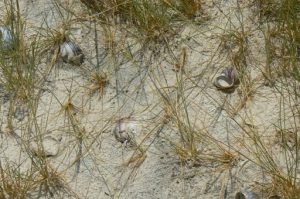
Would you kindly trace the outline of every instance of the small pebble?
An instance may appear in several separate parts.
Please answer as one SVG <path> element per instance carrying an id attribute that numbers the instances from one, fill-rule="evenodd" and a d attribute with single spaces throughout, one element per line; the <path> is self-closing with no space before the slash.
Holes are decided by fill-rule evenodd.
<path id="1" fill-rule="evenodd" d="M 51 157 L 56 156 L 59 152 L 59 143 L 56 139 L 49 136 L 44 138 L 43 137 L 42 144 L 44 149 L 44 153 L 41 148 L 40 146 L 39 148 L 35 141 L 31 143 L 31 149 L 34 153 L 36 156 L 47 157 Z"/>

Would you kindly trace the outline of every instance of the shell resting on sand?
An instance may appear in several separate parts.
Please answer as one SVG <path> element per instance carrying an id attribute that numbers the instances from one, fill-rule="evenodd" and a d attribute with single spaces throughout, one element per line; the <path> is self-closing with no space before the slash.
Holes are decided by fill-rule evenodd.
<path id="1" fill-rule="evenodd" d="M 115 128 L 113 130 L 114 137 L 115 137 L 117 141 L 121 142 L 122 144 L 125 143 L 125 144 L 130 143 L 130 145 L 133 145 L 135 143 L 134 138 L 135 135 L 137 131 L 137 124 L 133 121 L 129 120 L 131 119 L 124 118 L 117 121 L 116 124 Z"/>
<path id="2" fill-rule="evenodd" d="M 243 190 L 245 191 L 240 191 L 236 193 L 235 198 L 236 199 L 259 199 L 264 198 L 266 197 L 260 197 L 259 194 L 255 193 L 251 191 L 247 191 Z M 281 197 L 277 195 L 274 195 L 267 197 L 269 199 L 281 199 Z"/>
<path id="3" fill-rule="evenodd" d="M 216 77 L 213 82 L 216 87 L 221 90 L 225 90 L 234 88 L 239 82 L 238 75 L 235 69 L 231 67 L 226 67 L 221 73 L 221 74 Z"/>
<path id="4" fill-rule="evenodd" d="M 0 38 L 1 44 L 0 42 L 1 49 L 5 49 L 7 50 L 12 48 L 13 43 L 13 39 L 11 31 L 6 27 L 2 26 L 0 26 Z"/>
<path id="5" fill-rule="evenodd" d="M 62 58 L 64 62 L 69 63 L 76 65 L 81 65 L 84 61 L 84 55 L 81 49 L 78 45 L 71 41 L 64 41 L 60 46 L 60 55 Z"/>
<path id="6" fill-rule="evenodd" d="M 258 195 L 256 193 L 249 191 L 239 191 L 241 192 L 237 192 L 235 196 L 235 199 L 259 199 Z"/>

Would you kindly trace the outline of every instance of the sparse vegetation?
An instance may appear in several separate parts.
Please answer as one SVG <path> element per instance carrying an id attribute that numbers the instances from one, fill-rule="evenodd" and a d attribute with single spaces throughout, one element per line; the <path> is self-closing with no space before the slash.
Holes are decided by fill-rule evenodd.
<path id="1" fill-rule="evenodd" d="M 300 4 L 298 0 L 211 1 L 191 0 L 38 0 L 31 1 L 4 0 L 0 5 L 0 101 L 1 118 L 0 123 L 0 198 L 136 198 L 140 192 L 147 198 L 240 198 L 250 194 L 269 199 L 274 198 L 300 199 L 299 137 L 300 111 L 299 99 L 300 93 Z M 227 84 L 232 88 L 231 92 L 222 92 L 221 86 Z M 219 85 L 214 84 L 215 76 L 221 76 Z M 233 78 L 232 83 L 224 82 L 226 78 Z"/>

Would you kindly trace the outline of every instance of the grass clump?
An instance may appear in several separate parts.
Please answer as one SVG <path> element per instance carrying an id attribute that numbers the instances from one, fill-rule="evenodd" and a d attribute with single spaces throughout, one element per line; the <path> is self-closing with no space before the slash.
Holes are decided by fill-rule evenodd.
<path id="1" fill-rule="evenodd" d="M 202 6 L 203 3 L 202 0 L 164 0 L 162 1 L 167 4 L 170 8 L 172 8 L 180 15 L 186 18 L 187 19 L 192 19 L 198 15 L 199 13 L 200 15 L 200 11 L 203 11 Z"/>
<path id="2" fill-rule="evenodd" d="M 109 83 L 109 81 L 106 73 L 97 73 L 95 72 L 91 74 L 91 83 L 88 87 L 89 91 L 89 95 L 94 95 L 92 94 L 98 93 L 100 98 L 101 97 L 105 94 L 105 88 Z"/>
<path id="3" fill-rule="evenodd" d="M 5 166 L 1 164 L 0 165 L 0 177 L 1 181 L 0 190 L 0 197 L 3 198 L 26 198 L 30 196 L 30 192 L 34 189 L 34 179 L 33 175 L 29 172 L 23 172 L 25 173 L 20 172 L 20 168 L 16 167 L 15 165 L 9 164 Z"/>
<path id="4" fill-rule="evenodd" d="M 287 76 L 292 76 L 295 80 L 299 81 L 299 46 L 300 40 L 299 21 L 300 5 L 298 1 L 294 0 L 283 0 L 279 2 L 275 1 L 270 1 L 271 4 L 276 4 L 276 8 L 273 22 L 268 24 L 267 29 L 268 27 L 265 37 L 267 60 L 266 68 L 267 76 L 276 73 L 276 77 Z M 275 70 L 271 69 L 270 66 L 274 61 L 278 62 L 279 67 L 275 68 Z"/>
<path id="5" fill-rule="evenodd" d="M 154 42 L 155 43 L 166 43 L 168 38 L 177 33 L 180 26 L 178 23 L 182 18 L 189 19 L 194 17 L 201 9 L 202 2 L 197 0 L 182 0 L 178 1 L 160 0 L 153 1 L 145 0 L 118 0 L 114 1 L 98 0 L 91 1 L 81 0 L 81 2 L 94 12 L 96 12 L 99 17 L 104 23 L 109 25 L 122 24 L 126 24 L 127 27 L 130 27 L 130 30 L 122 29 L 128 33 L 128 36 L 137 39 L 139 43 L 143 45 Z"/>

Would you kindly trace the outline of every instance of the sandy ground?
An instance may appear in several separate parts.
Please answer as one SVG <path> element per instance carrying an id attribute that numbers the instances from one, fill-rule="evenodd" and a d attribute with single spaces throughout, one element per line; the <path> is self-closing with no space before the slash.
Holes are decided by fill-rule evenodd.
<path id="1" fill-rule="evenodd" d="M 242 5 L 239 11 L 235 0 L 206 1 L 205 8 L 209 19 L 202 24 L 188 23 L 178 29 L 179 35 L 170 41 L 170 48 L 176 57 L 180 57 L 181 52 L 185 48 L 187 57 L 184 70 L 182 87 L 189 117 L 192 126 L 199 133 L 197 150 L 206 154 L 222 154 L 218 144 L 235 155 L 238 151 L 245 155 L 237 155 L 233 167 L 203 158 L 198 163 L 183 164 L 176 153 L 175 145 L 181 137 L 173 121 L 162 125 L 164 104 L 158 90 L 179 104 L 177 92 L 179 85 L 177 79 L 181 76 L 173 70 L 176 60 L 162 49 L 155 58 L 150 58 L 150 52 L 141 53 L 135 52 L 140 46 L 130 43 L 130 39 L 125 39 L 134 56 L 127 59 L 125 49 L 115 58 L 110 57 L 107 47 L 107 38 L 101 25 L 97 25 L 100 71 L 107 73 L 109 82 L 102 97 L 97 94 L 89 95 L 90 75 L 98 67 L 95 49 L 95 32 L 94 25 L 87 22 L 71 24 L 72 39 L 81 47 L 86 57 L 84 64 L 78 67 L 59 61 L 49 76 L 37 108 L 37 120 L 40 126 L 45 151 L 51 156 L 47 160 L 51 167 L 60 173 L 69 192 L 56 193 L 55 198 L 194 198 L 202 199 L 233 198 L 236 192 L 242 190 L 252 190 L 257 182 L 265 183 L 270 181 L 257 165 L 246 159 L 252 155 L 244 146 L 254 147 L 243 132 L 243 128 L 255 128 L 266 141 L 266 147 L 274 153 L 280 152 L 280 147 L 276 143 L 275 127 L 280 118 L 280 95 L 274 88 L 265 86 L 258 76 L 265 62 L 263 37 L 262 32 L 257 30 L 257 20 L 251 6 Z M 241 27 L 240 19 L 248 34 L 249 56 L 247 60 L 252 83 L 256 89 L 253 95 L 235 116 L 231 116 L 230 112 L 239 105 L 241 97 L 239 87 L 233 94 L 225 94 L 217 90 L 212 83 L 213 77 L 224 68 L 231 65 L 229 57 L 220 47 L 220 35 L 224 34 Z M 26 171 L 32 163 L 21 142 L 25 140 L 31 148 L 35 148 L 35 141 L 36 132 L 28 133 L 28 110 L 20 103 L 16 108 L 13 123 L 15 137 L 5 132 L 9 103 L 4 88 L 1 88 L 1 112 L 2 118 L 1 149 L 1 162 L 14 162 L 22 171 Z M 49 0 L 23 0 L 21 6 L 26 23 L 25 33 L 27 38 L 46 22 L 51 29 L 56 29 L 64 20 L 58 15 L 56 7 Z M 115 139 L 113 132 L 117 119 L 130 117 L 130 122 L 134 131 L 134 139 L 146 153 L 141 157 L 139 150 Z M 84 134 L 82 140 L 79 139 L 67 118 L 61 111 L 61 105 L 67 102 L 69 97 L 78 109 L 74 116 Z M 69 1 L 70 8 L 77 11 L 77 16 L 83 16 L 85 10 L 80 10 L 75 2 Z M 46 57 L 39 67 L 43 71 L 50 59 Z M 214 144 L 205 140 L 205 135 L 217 140 Z M 135 162 L 129 162 L 133 157 L 140 157 Z M 70 20 L 71 16 L 64 15 L 65 21 Z M 277 155 L 278 162 L 282 162 L 281 156 Z M 127 36 L 117 32 L 121 38 Z M 117 50 L 121 42 L 116 41 Z M 286 107 L 283 111 L 290 113 Z M 184 110 L 181 104 L 178 108 Z M 65 6 L 68 1 L 63 1 Z"/>

